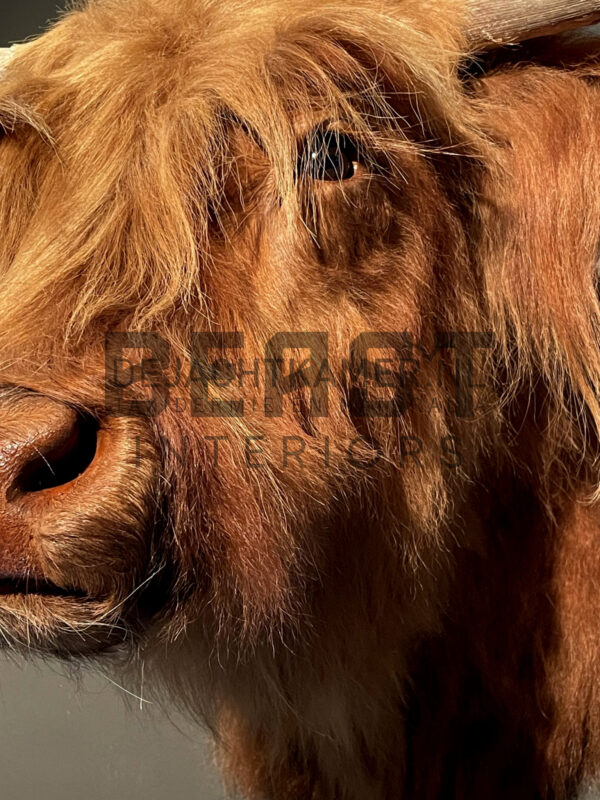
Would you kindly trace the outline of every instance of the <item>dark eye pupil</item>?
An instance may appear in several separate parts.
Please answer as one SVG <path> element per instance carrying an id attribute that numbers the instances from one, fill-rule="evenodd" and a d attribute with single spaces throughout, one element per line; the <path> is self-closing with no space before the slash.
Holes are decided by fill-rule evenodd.
<path id="1" fill-rule="evenodd" d="M 316 130 L 307 140 L 304 151 L 301 155 L 301 172 L 316 180 L 327 181 L 333 181 L 348 180 L 354 177 L 358 160 L 358 150 L 356 145 L 350 137 L 344 134 L 333 131 Z"/>

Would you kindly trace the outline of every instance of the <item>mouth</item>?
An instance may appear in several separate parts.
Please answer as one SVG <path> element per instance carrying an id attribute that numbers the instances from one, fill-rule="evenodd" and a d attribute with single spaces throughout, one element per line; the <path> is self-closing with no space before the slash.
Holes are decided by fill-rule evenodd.
<path id="1" fill-rule="evenodd" d="M 75 657 L 91 657 L 121 645 L 132 636 L 131 629 L 111 603 L 76 588 L 60 586 L 49 580 L 30 576 L 17 576 L 0 573 L 0 649 L 5 649 L 7 645 L 11 650 L 28 656 L 33 653 L 41 655 L 69 659 Z"/>
<path id="2" fill-rule="evenodd" d="M 31 577 L 24 577 L 0 575 L 0 597 L 13 596 L 17 595 L 24 596 L 30 596 L 56 598 L 86 599 L 87 595 L 84 591 L 72 588 L 61 587 L 49 581 Z"/>

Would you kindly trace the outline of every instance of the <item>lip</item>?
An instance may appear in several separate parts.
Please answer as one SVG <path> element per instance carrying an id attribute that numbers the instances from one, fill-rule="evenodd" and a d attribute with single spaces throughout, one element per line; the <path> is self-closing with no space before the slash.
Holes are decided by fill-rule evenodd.
<path id="1" fill-rule="evenodd" d="M 11 579 L 0 583 L 0 649 L 5 650 L 7 646 L 13 651 L 29 655 L 33 653 L 66 659 L 77 657 L 93 657 L 119 646 L 130 639 L 131 629 L 111 604 L 74 590 L 66 590 L 47 582 L 38 581 L 34 592 L 30 581 L 27 587 Z"/>

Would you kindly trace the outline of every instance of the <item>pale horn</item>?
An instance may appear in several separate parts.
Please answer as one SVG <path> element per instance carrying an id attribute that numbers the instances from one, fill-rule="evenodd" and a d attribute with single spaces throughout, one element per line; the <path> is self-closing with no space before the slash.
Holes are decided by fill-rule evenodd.
<path id="1" fill-rule="evenodd" d="M 553 34 L 600 22 L 600 0 L 465 0 L 468 12 L 467 37 L 470 47 L 474 51 L 487 50 L 501 45 L 512 44 L 541 36 Z"/>
<path id="2" fill-rule="evenodd" d="M 12 48 L 0 48 L 0 73 L 4 69 L 5 65 L 6 65 L 13 55 Z"/>
<path id="3" fill-rule="evenodd" d="M 6 66 L 10 60 L 14 57 L 17 51 L 25 45 L 21 44 L 15 44 L 10 47 L 0 48 L 0 74 Z"/>

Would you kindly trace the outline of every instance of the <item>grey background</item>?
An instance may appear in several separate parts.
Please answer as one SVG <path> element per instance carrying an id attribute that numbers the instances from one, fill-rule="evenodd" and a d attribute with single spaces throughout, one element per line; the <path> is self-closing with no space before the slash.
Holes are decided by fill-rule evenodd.
<path id="1" fill-rule="evenodd" d="M 102 672 L 89 670 L 76 679 L 65 674 L 64 667 L 57 663 L 31 663 L 17 664 L 2 660 L 0 666 L 0 795 L 3 800 L 186 800 L 220 800 L 224 798 L 219 778 L 210 766 L 210 750 L 198 729 L 179 718 L 168 721 L 152 706 L 134 701 L 126 703 L 121 693 Z"/>
<path id="2" fill-rule="evenodd" d="M 67 7 L 67 0 L 60 2 L 60 0 L 2 0 L 0 7 L 0 46 L 5 46 L 29 37 L 42 31 L 49 21 L 57 17 L 61 8 Z"/>
<path id="3" fill-rule="evenodd" d="M 0 799 L 5 800 L 186 800 L 223 800 L 220 780 L 210 765 L 210 753 L 203 733 L 183 720 L 168 721 L 151 706 L 134 703 L 127 707 L 121 690 L 111 684 L 100 671 L 83 673 L 80 681 L 68 676 L 60 664 L 36 663 L 18 664 L 0 657 Z M 11 1 L 0 0 L 0 47 L 24 39 L 41 31 L 49 19 L 56 17 L 60 4 L 47 0 Z"/>

